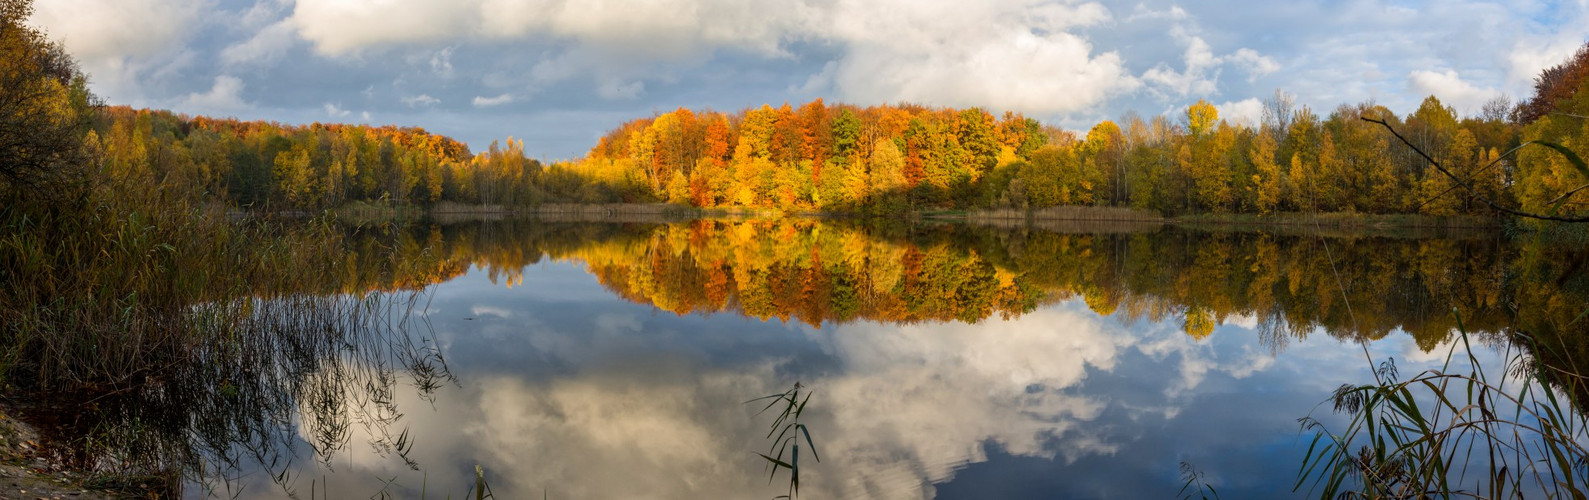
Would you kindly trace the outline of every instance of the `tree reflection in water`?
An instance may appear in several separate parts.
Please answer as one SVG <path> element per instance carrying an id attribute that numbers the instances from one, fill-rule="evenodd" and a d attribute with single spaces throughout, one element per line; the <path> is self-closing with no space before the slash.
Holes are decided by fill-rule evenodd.
<path id="1" fill-rule="evenodd" d="M 1577 246 L 1528 239 L 1508 240 L 1480 236 L 1429 238 L 1182 230 L 1148 226 L 1082 233 L 956 225 L 873 227 L 842 222 L 787 219 L 656 224 L 588 224 L 505 221 L 361 228 L 342 243 L 348 266 L 301 292 L 193 306 L 194 321 L 238 316 L 246 320 L 213 326 L 219 334 L 178 354 L 148 357 L 171 360 L 128 390 L 79 394 L 50 405 L 78 412 L 32 407 L 30 415 L 54 441 L 71 444 L 56 458 L 72 466 L 121 471 L 188 471 L 188 484 L 226 495 L 243 471 L 262 468 L 289 494 L 305 484 L 294 472 L 300 461 L 311 458 L 331 470 L 334 455 L 367 434 L 375 454 L 420 469 L 410 453 L 423 434 L 406 426 L 398 395 L 408 384 L 433 405 L 438 391 L 457 383 L 427 323 L 428 287 L 477 269 L 499 286 L 524 286 L 523 269 L 544 259 L 579 262 L 613 295 L 675 314 L 728 314 L 820 325 L 862 321 L 891 325 L 980 321 L 1025 315 L 1046 304 L 1078 298 L 1098 314 L 1133 322 L 1179 320 L 1182 332 L 1201 341 L 1226 322 L 1248 322 L 1272 351 L 1319 332 L 1345 340 L 1375 340 L 1403 330 L 1425 351 L 1454 339 L 1456 307 L 1474 337 L 1498 343 L 1523 332 L 1554 343 L 1533 358 L 1550 372 L 1581 373 L 1572 360 L 1589 359 L 1589 345 L 1574 318 L 1583 311 L 1589 283 L 1579 269 L 1585 253 Z M 217 308 L 243 308 L 247 314 L 229 314 Z"/>

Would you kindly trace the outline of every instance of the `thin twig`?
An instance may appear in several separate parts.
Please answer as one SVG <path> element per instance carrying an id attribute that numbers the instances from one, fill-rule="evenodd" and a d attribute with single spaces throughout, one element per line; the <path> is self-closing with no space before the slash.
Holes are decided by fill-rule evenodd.
<path id="1" fill-rule="evenodd" d="M 1520 217 L 1561 222 L 1578 223 L 1589 222 L 1589 216 L 1567 217 L 1539 214 L 1512 209 L 1501 205 L 1480 193 L 1471 185 L 1449 171 L 1437 161 L 1409 141 L 1384 120 L 1375 119 L 1364 116 L 1361 120 L 1381 125 L 1405 145 L 1412 149 L 1432 165 L 1439 171 L 1472 195 L 1496 211 Z"/>

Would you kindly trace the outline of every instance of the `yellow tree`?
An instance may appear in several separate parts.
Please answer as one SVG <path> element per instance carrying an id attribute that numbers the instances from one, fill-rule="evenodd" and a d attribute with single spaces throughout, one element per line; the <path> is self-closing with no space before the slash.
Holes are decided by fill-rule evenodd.
<path id="1" fill-rule="evenodd" d="M 878 141 L 871 156 L 869 173 L 871 189 L 874 193 L 881 192 L 890 192 L 904 189 L 907 183 L 904 173 L 904 157 L 892 141 Z"/>
<path id="2" fill-rule="evenodd" d="M 64 48 L 48 40 L 44 33 L 22 24 L 32 13 L 31 0 L 0 0 L 0 146 L 0 195 L 8 189 L 21 196 L 54 197 L 68 183 L 81 179 L 81 169 L 89 160 L 81 146 L 95 100 L 88 90 L 86 80 Z"/>
<path id="3" fill-rule="evenodd" d="M 1100 201 L 1116 204 L 1122 204 L 1129 200 L 1124 165 L 1124 147 L 1123 136 L 1119 127 L 1111 121 L 1105 120 L 1090 129 L 1079 152 L 1085 168 L 1100 180 L 1099 191 L 1102 195 Z"/>
<path id="4" fill-rule="evenodd" d="M 1286 138 L 1285 149 L 1292 151 L 1286 177 L 1288 182 L 1282 183 L 1284 200 L 1290 201 L 1298 209 L 1304 211 L 1314 211 L 1319 209 L 1320 180 L 1319 176 L 1320 144 L 1318 120 L 1307 106 L 1303 106 L 1295 114 Z"/>
<path id="5" fill-rule="evenodd" d="M 275 157 L 273 171 L 275 175 L 278 189 L 289 206 L 296 207 L 307 207 L 316 192 L 316 179 L 311 167 L 309 153 L 301 144 L 285 152 L 280 153 Z"/>
<path id="6" fill-rule="evenodd" d="M 1348 196 L 1345 191 L 1348 181 L 1345 161 L 1338 152 L 1335 141 L 1330 133 L 1320 133 L 1317 161 L 1317 198 L 1321 210 L 1334 211 L 1343 209 Z"/>
<path id="7" fill-rule="evenodd" d="M 1399 183 L 1394 162 L 1388 152 L 1393 150 L 1383 129 L 1377 125 L 1362 121 L 1360 117 L 1382 118 L 1394 116 L 1389 110 L 1371 103 L 1364 103 L 1357 105 L 1341 105 L 1332 115 L 1327 126 L 1342 179 L 1338 181 L 1344 194 L 1340 202 L 1344 208 L 1371 213 L 1385 213 L 1401 210 Z"/>
<path id="8" fill-rule="evenodd" d="M 1195 138 L 1200 137 L 1204 134 L 1211 131 L 1219 120 L 1216 107 L 1201 99 L 1198 102 L 1190 106 L 1186 112 L 1189 133 Z"/>
<path id="9" fill-rule="evenodd" d="M 682 170 L 673 170 L 669 176 L 665 190 L 667 202 L 678 204 L 690 204 L 691 198 L 690 183 Z"/>
<path id="10" fill-rule="evenodd" d="M 1461 180 L 1479 190 L 1479 194 L 1494 198 L 1495 193 L 1491 192 L 1495 183 L 1483 181 L 1480 171 L 1482 159 L 1486 158 L 1488 154 L 1480 154 L 1475 136 L 1468 129 L 1460 129 L 1455 133 L 1449 146 L 1444 165 Z M 1478 208 L 1478 203 L 1470 192 L 1454 187 L 1454 183 L 1443 175 L 1430 176 L 1439 177 L 1444 181 L 1438 186 L 1444 191 L 1442 203 L 1451 207 L 1449 211 L 1455 213 L 1474 213 Z"/>
<path id="11" fill-rule="evenodd" d="M 1180 149 L 1177 158 L 1178 167 L 1190 177 L 1195 193 L 1196 204 L 1206 209 L 1223 212 L 1230 204 L 1230 177 L 1229 149 L 1234 147 L 1235 131 L 1218 118 L 1217 110 L 1205 101 L 1200 100 L 1186 110 L 1186 115 L 1190 136 Z"/>
<path id="12" fill-rule="evenodd" d="M 1253 191 L 1254 209 L 1260 213 L 1269 213 L 1277 208 L 1282 197 L 1282 171 L 1275 159 L 1277 144 L 1272 133 L 1261 131 L 1254 138 L 1248 152 L 1249 158 L 1254 167 L 1254 174 L 1250 184 Z"/>

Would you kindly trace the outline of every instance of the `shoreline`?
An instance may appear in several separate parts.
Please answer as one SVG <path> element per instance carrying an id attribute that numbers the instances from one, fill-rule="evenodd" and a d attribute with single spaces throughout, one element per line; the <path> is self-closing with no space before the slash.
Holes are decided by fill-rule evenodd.
<path id="1" fill-rule="evenodd" d="M 1500 231 L 1508 225 L 1508 219 L 1488 216 L 1434 216 L 1415 214 L 1371 214 L 1344 212 L 1281 212 L 1265 214 L 1205 213 L 1165 216 L 1153 211 L 1120 207 L 1062 206 L 1033 209 L 1015 209 L 919 210 L 897 215 L 881 216 L 858 212 L 807 210 L 790 211 L 740 207 L 699 207 L 661 203 L 606 203 L 602 204 L 550 203 L 532 206 L 476 205 L 442 203 L 429 207 L 410 205 L 375 205 L 360 203 L 326 210 L 340 220 L 358 225 L 399 220 L 433 219 L 445 222 L 469 220 L 494 220 L 516 217 L 528 217 L 557 222 L 615 222 L 664 223 L 713 218 L 819 218 L 951 221 L 1011 228 L 1022 226 L 1085 229 L 1095 226 L 1102 230 L 1122 225 L 1138 228 L 1167 225 L 1200 230 L 1263 229 L 1294 230 L 1302 228 L 1377 232 L 1410 229 L 1421 233 L 1450 231 L 1461 232 Z M 311 216 L 307 213 L 280 212 L 287 215 Z"/>
<path id="2" fill-rule="evenodd" d="M 148 489 L 149 478 L 145 476 L 85 473 L 52 466 L 45 455 L 51 446 L 35 427 L 21 419 L 16 406 L 8 401 L 0 401 L 0 498 L 28 498 L 106 500 L 130 498 L 146 498 L 156 491 Z M 135 491 L 139 487 L 145 487 L 144 491 Z"/>

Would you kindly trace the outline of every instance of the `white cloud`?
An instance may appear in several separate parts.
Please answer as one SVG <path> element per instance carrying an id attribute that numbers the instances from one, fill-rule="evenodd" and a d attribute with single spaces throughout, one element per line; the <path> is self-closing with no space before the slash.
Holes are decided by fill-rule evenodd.
<path id="1" fill-rule="evenodd" d="M 540 37 L 573 40 L 644 58 L 667 58 L 691 56 L 702 50 L 728 46 L 771 54 L 780 51 L 780 36 L 803 18 L 797 12 L 810 8 L 797 0 L 774 5 L 726 0 L 702 2 L 682 0 L 635 2 L 608 0 L 574 2 L 563 0 L 466 0 L 445 3 L 422 0 L 388 0 L 372 2 L 346 2 L 334 0 L 300 0 L 291 16 L 301 35 L 323 54 L 342 55 L 384 45 L 424 43 L 450 39 L 514 39 Z M 797 15 L 768 15 L 768 12 L 793 12 Z"/>
<path id="2" fill-rule="evenodd" d="M 1084 110 L 1138 85 L 1114 52 L 1095 53 L 1087 39 L 1066 30 L 1105 23 L 1112 18 L 1106 7 L 1094 2 L 1043 3 L 1030 0 L 964 3 L 881 2 L 846 0 L 833 3 L 791 0 L 768 5 L 731 1 L 582 2 L 513 0 L 471 0 L 443 7 L 415 0 L 393 0 L 368 4 L 307 0 L 299 2 L 291 18 L 299 33 L 322 54 L 341 55 L 395 45 L 467 40 L 519 39 L 573 43 L 561 52 L 542 57 L 530 72 L 534 83 L 542 85 L 586 74 L 596 81 L 598 97 L 610 100 L 636 99 L 644 93 L 649 68 L 666 61 L 700 61 L 723 49 L 774 58 L 789 57 L 787 42 L 806 40 L 835 45 L 842 52 L 831 69 L 807 79 L 806 89 L 832 88 L 844 99 L 872 103 L 915 101 L 940 105 L 981 106 L 1043 114 Z M 445 57 L 432 66 L 444 67 Z"/>
<path id="3" fill-rule="evenodd" d="M 190 112 L 209 114 L 225 114 L 250 109 L 254 107 L 242 99 L 240 95 L 244 87 L 244 83 L 238 78 L 226 75 L 216 76 L 212 87 L 208 92 L 190 94 L 179 103 L 178 107 Z"/>
<path id="4" fill-rule="evenodd" d="M 96 92 L 111 101 L 146 106 L 161 102 L 180 101 L 183 94 L 168 91 L 152 96 L 147 87 L 170 81 L 174 75 L 190 70 L 194 60 L 192 49 L 183 46 L 204 22 L 200 14 L 212 5 L 206 1 L 152 0 L 39 0 L 29 22 L 43 29 L 49 37 L 60 42 L 81 64 Z M 200 82 L 209 79 L 210 74 L 197 77 Z"/>
<path id="5" fill-rule="evenodd" d="M 1481 89 L 1462 79 L 1456 71 L 1452 70 L 1438 72 L 1418 70 L 1407 77 L 1410 90 L 1423 95 L 1434 95 L 1446 105 L 1454 108 L 1461 114 L 1466 115 L 1475 112 L 1487 101 L 1501 93 L 1494 89 Z"/>
<path id="6" fill-rule="evenodd" d="M 443 78 L 451 78 L 454 74 L 453 66 L 451 60 L 452 54 L 454 49 L 451 46 L 438 51 L 431 56 L 429 63 L 432 73 Z"/>
<path id="7" fill-rule="evenodd" d="M 441 103 L 440 99 L 435 98 L 426 94 L 420 94 L 420 95 L 405 97 L 399 100 L 410 107 L 419 107 L 430 106 Z"/>
<path id="8" fill-rule="evenodd" d="M 1216 55 L 1208 42 L 1197 34 L 1201 28 L 1194 18 L 1178 7 L 1172 7 L 1166 14 L 1145 10 L 1140 6 L 1134 15 L 1133 19 L 1169 19 L 1175 23 L 1170 30 L 1172 37 L 1185 47 L 1182 56 L 1182 69 L 1178 71 L 1165 62 L 1161 62 L 1143 73 L 1142 78 L 1155 93 L 1167 98 L 1194 96 L 1209 96 L 1219 94 L 1220 78 L 1223 68 L 1228 64 L 1246 72 L 1248 84 L 1278 70 L 1281 65 L 1273 59 L 1250 48 L 1243 47 L 1223 56 Z"/>
<path id="9" fill-rule="evenodd" d="M 1168 90 L 1172 95 L 1181 96 L 1195 95 L 1205 96 L 1217 93 L 1217 83 L 1219 72 L 1216 63 L 1220 61 L 1213 54 L 1208 44 L 1201 37 L 1189 36 L 1185 38 L 1186 47 L 1183 60 L 1185 70 L 1179 71 L 1171 69 L 1168 64 L 1161 63 L 1143 74 L 1142 80 Z"/>
<path id="10" fill-rule="evenodd" d="M 1556 29 L 1535 25 L 1533 29 L 1518 30 L 1521 36 L 1517 37 L 1511 50 L 1507 55 L 1509 66 L 1508 78 L 1515 84 L 1528 84 L 1543 70 L 1563 63 L 1589 40 L 1589 3 L 1581 0 L 1574 5 L 1572 1 L 1556 7 L 1561 10 L 1546 15 L 1550 18 L 1554 18 L 1558 21 Z"/>
<path id="11" fill-rule="evenodd" d="M 1128 21 L 1157 20 L 1162 19 L 1177 21 L 1191 17 L 1190 14 L 1181 7 L 1177 5 L 1173 5 L 1169 8 L 1164 10 L 1155 10 L 1143 3 L 1139 3 L 1134 6 L 1132 14 L 1125 19 Z"/>
<path id="12" fill-rule="evenodd" d="M 1110 96 L 1132 90 L 1139 84 L 1123 68 L 1121 57 L 1115 52 L 1095 53 L 1087 39 L 1063 30 L 1100 23 L 1108 19 L 1107 11 L 1096 3 L 1036 6 L 1024 1 L 925 4 L 914 2 L 842 1 L 824 21 L 820 36 L 846 47 L 833 76 L 834 86 L 846 99 L 869 103 L 911 101 L 950 106 L 981 106 L 1042 114 L 1080 111 L 1098 105 Z"/>
<path id="13" fill-rule="evenodd" d="M 62 41 L 74 56 L 87 61 L 147 56 L 177 48 L 198 25 L 199 15 L 209 2 L 168 0 L 40 0 L 35 3 L 35 12 L 30 21 L 46 30 L 51 37 Z"/>
<path id="14" fill-rule="evenodd" d="M 1248 98 L 1243 100 L 1233 102 L 1229 101 L 1215 105 L 1217 111 L 1220 118 L 1232 124 L 1240 124 L 1255 128 L 1261 123 L 1262 109 L 1263 103 L 1257 98 Z M 1234 324 L 1243 325 L 1251 329 L 1256 323 L 1251 317 L 1232 319 Z"/>
<path id="15" fill-rule="evenodd" d="M 502 94 L 497 96 L 491 97 L 476 96 L 472 101 L 473 106 L 478 108 L 493 107 L 510 103 L 515 100 L 513 95 L 509 94 Z"/>
<path id="16" fill-rule="evenodd" d="M 258 31 L 249 39 L 226 47 L 220 54 L 221 61 L 226 65 L 257 64 L 266 64 L 279 61 L 297 41 L 293 27 L 284 22 L 272 24 Z"/>
<path id="17" fill-rule="evenodd" d="M 389 0 L 362 2 L 327 0 L 304 0 L 296 3 L 289 21 L 297 29 L 300 36 L 312 43 L 317 52 L 327 55 L 344 55 L 370 47 L 389 44 L 427 42 L 448 39 L 471 25 L 471 21 L 460 6 L 452 3 L 408 0 Z"/>
<path id="18" fill-rule="evenodd" d="M 343 109 L 337 104 L 327 102 L 323 104 L 323 109 L 327 115 L 333 118 L 342 118 L 349 115 L 350 111 Z"/>
<path id="19" fill-rule="evenodd" d="M 1241 48 L 1234 53 L 1226 57 L 1226 60 L 1246 70 L 1249 74 L 1248 82 L 1254 82 L 1258 78 L 1272 73 L 1280 69 L 1280 64 L 1270 57 L 1263 55 L 1252 49 L 1246 48 Z"/>

